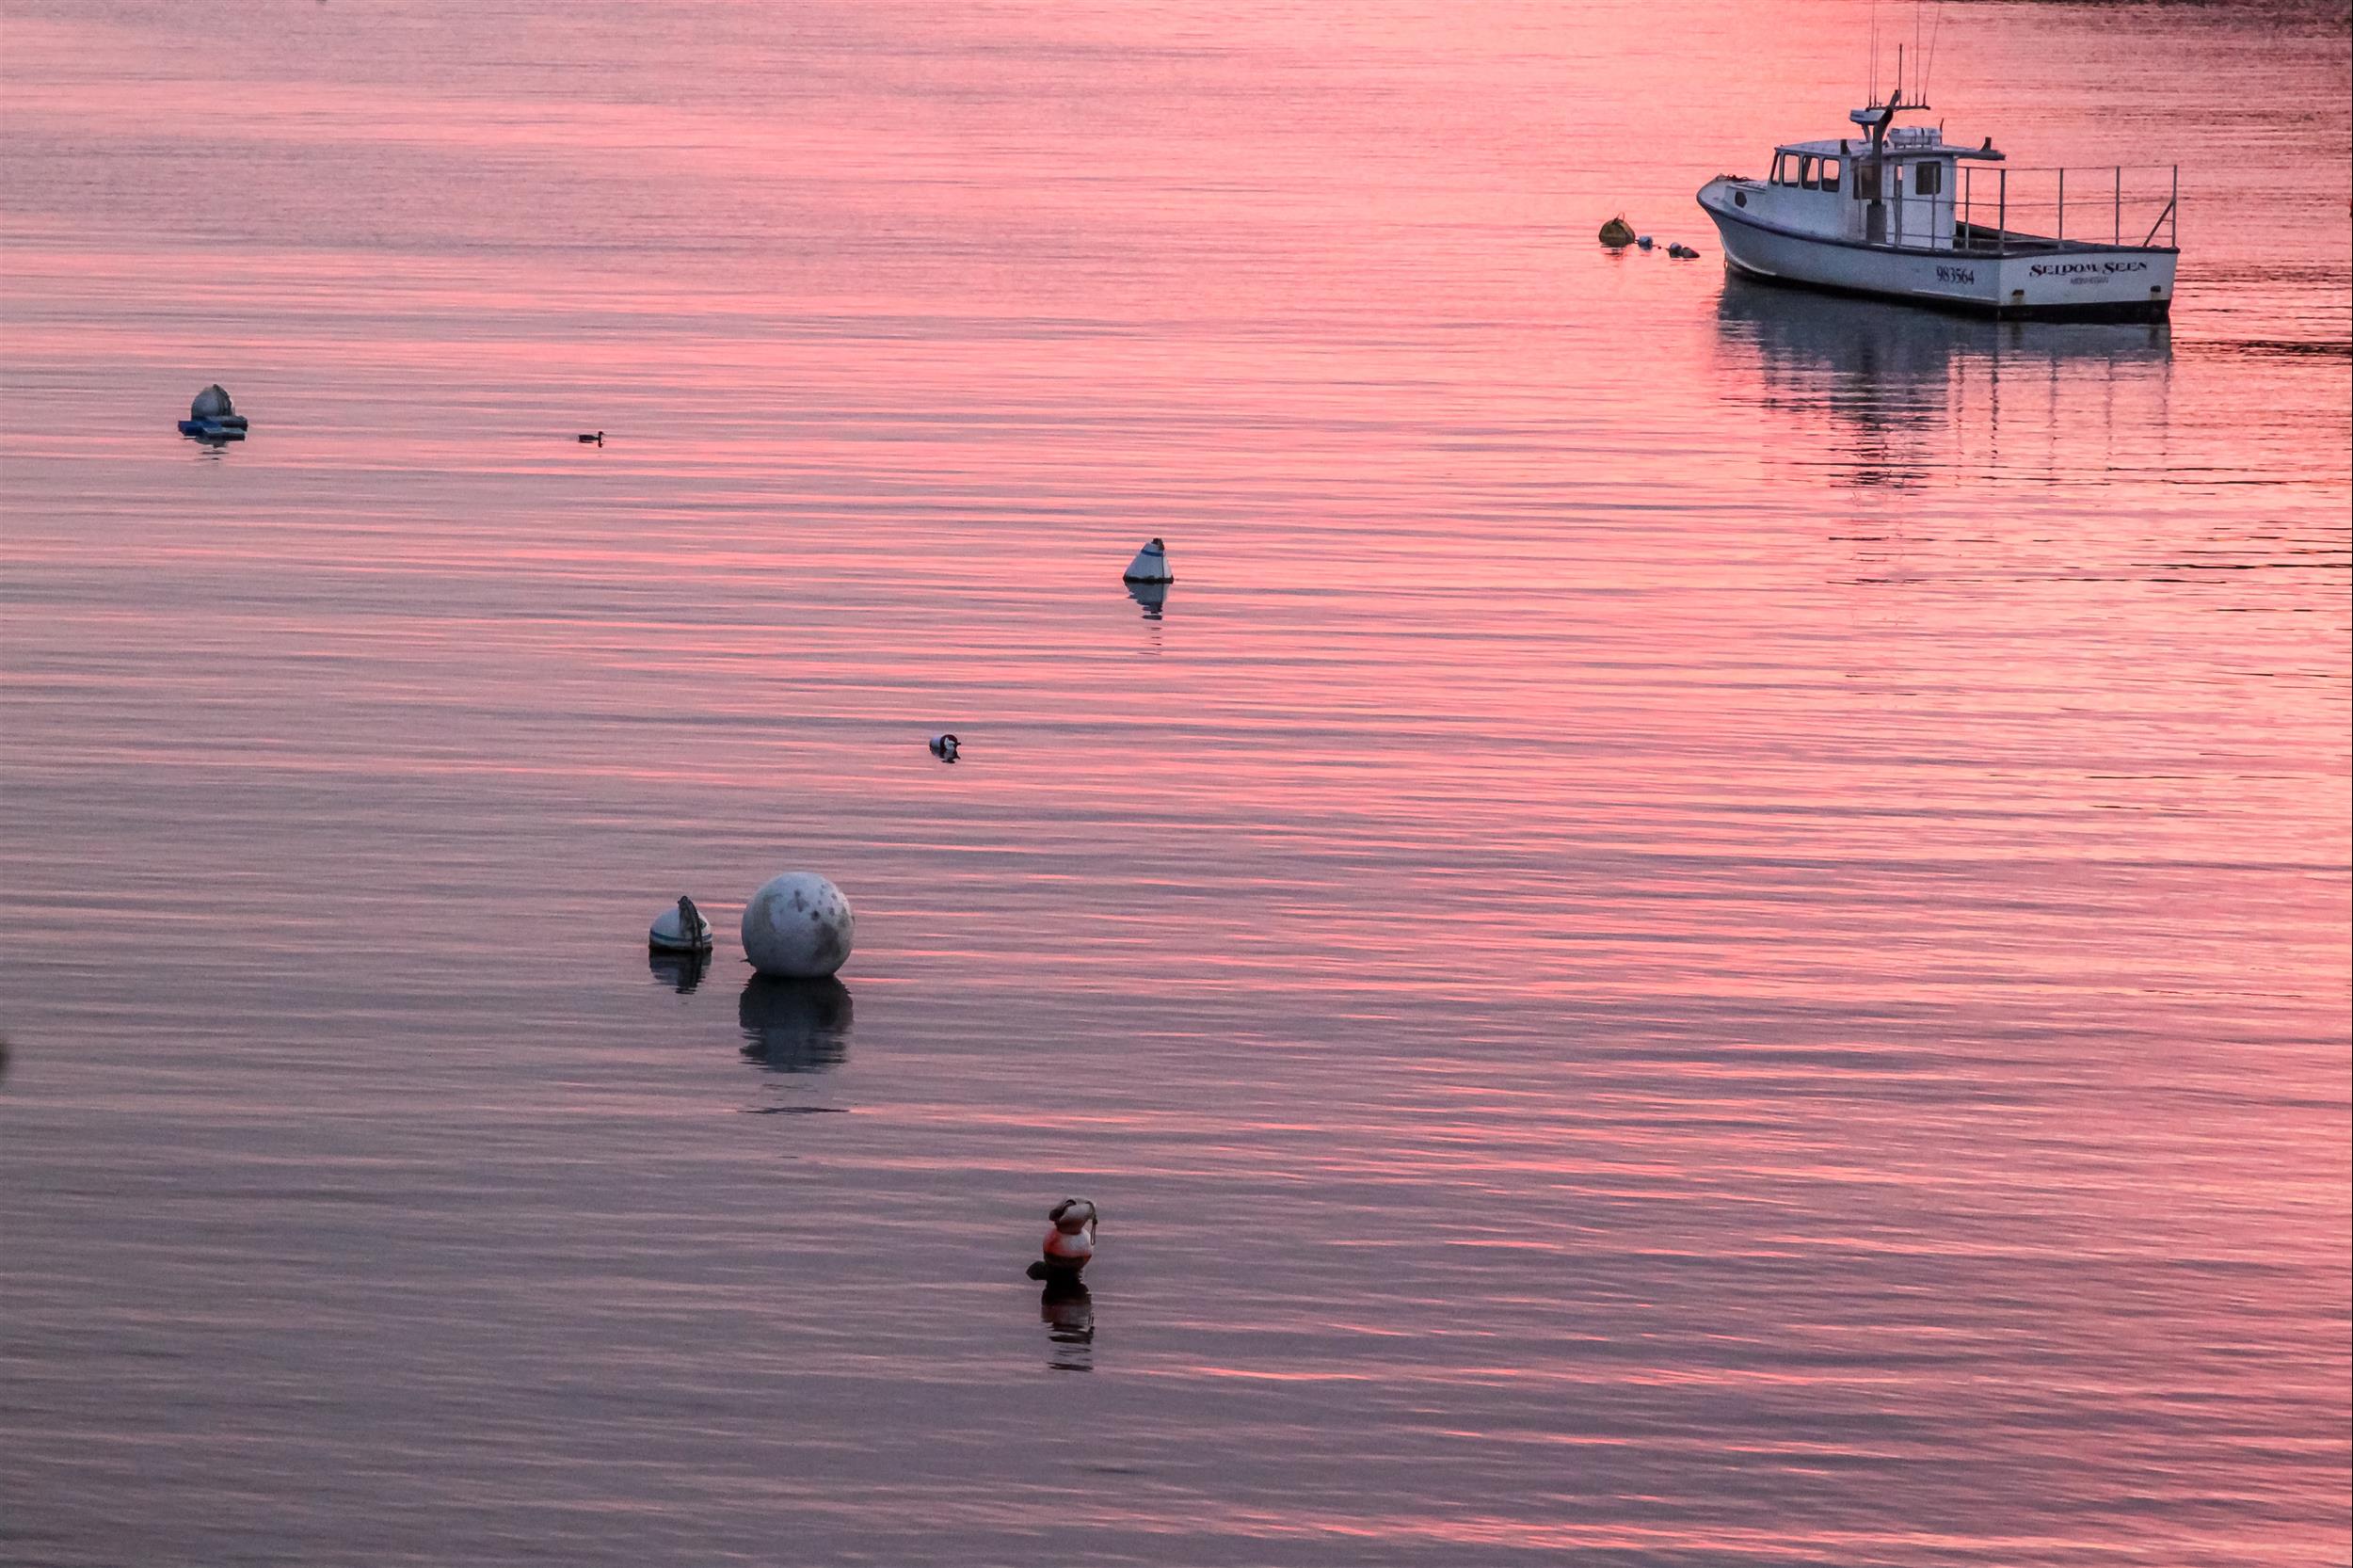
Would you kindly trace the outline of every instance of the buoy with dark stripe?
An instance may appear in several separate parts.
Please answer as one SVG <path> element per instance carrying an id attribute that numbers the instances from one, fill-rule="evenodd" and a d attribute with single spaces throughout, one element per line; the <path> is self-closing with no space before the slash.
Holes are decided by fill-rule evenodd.
<path id="1" fill-rule="evenodd" d="M 1138 552 L 1125 573 L 1125 582 L 1164 584 L 1173 582 L 1166 556 L 1163 541 L 1155 536 Z"/>

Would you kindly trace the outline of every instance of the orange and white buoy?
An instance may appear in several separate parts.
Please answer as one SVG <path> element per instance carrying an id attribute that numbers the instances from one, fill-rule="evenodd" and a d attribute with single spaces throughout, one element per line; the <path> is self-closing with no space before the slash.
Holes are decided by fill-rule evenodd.
<path id="1" fill-rule="evenodd" d="M 1043 1240 L 1041 1260 L 1032 1266 L 1030 1272 L 1035 1278 L 1058 1277 L 1074 1279 L 1093 1257 L 1097 1213 L 1094 1203 L 1075 1197 L 1064 1199 L 1049 1211 L 1050 1226 Z"/>

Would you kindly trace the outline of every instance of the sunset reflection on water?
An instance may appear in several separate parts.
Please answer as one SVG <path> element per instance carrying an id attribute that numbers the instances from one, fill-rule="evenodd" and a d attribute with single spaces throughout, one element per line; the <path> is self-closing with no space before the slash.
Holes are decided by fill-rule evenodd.
<path id="1" fill-rule="evenodd" d="M 1395 5 L 1351 16 L 1262 7 L 614 6 L 266 7 L 185 19 L 17 3 L 8 14 L 1 895 L 11 914 L 0 1141 L 9 1192 L 0 1409 L 10 1544 L 40 1560 L 1000 1561 L 2317 1564 L 2345 1557 L 2347 1302 L 2347 173 L 2246 112 L 2287 102 L 2342 152 L 2349 80 L 2341 7 L 1952 7 L 1939 46 L 1939 114 L 2030 163 L 2183 158 L 2183 287 L 2170 327 L 2057 328 L 1958 321 L 1727 281 L 1691 190 L 1838 123 L 1857 89 L 1868 7 Z M 857 952 L 834 986 L 755 981 L 733 939 L 744 897 L 796 868 L 831 875 L 857 904 Z M 1023 1274 L 1048 1206 L 1075 1192 L 1111 1215 L 1083 1296 L 1043 1300 Z M 646 922 L 690 893 L 721 935 L 708 967 L 648 959 Z M 171 424 L 214 378 L 255 422 L 248 441 L 200 453 Z M 1601 252 L 1593 230 L 1618 210 L 1704 259 Z M 1155 535 L 1177 576 L 1162 600 L 1119 574 Z"/>

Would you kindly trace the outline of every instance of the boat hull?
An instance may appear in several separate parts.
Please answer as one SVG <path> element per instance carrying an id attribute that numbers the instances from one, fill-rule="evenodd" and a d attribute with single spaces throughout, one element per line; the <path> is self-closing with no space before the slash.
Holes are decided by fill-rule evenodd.
<path id="1" fill-rule="evenodd" d="M 1734 209 L 1730 184 L 1719 180 L 1703 188 L 1698 200 L 1717 227 L 1729 264 L 1755 278 L 1819 289 L 1903 300 L 1927 306 L 2006 317 L 2091 320 L 2160 320 L 2169 315 L 2178 252 L 2165 248 L 2107 247 L 2025 240 L 2006 255 L 1973 249 L 1932 249 L 1872 245 L 1817 237 L 1758 221 Z"/>

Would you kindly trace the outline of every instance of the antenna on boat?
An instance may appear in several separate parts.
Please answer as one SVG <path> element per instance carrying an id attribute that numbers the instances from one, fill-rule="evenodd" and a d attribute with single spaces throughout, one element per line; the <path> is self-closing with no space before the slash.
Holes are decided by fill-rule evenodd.
<path id="1" fill-rule="evenodd" d="M 1923 67 L 1919 96 L 1924 100 L 1928 97 L 1928 92 L 1940 37 L 1945 0 L 1936 0 L 1936 7 L 1928 36 L 1927 56 Z"/>
<path id="2" fill-rule="evenodd" d="M 1876 104 L 1878 100 L 1877 82 L 1879 38 L 1878 0 L 1872 0 L 1869 29 L 1869 52 L 1867 76 L 1868 80 L 1866 102 Z"/>

